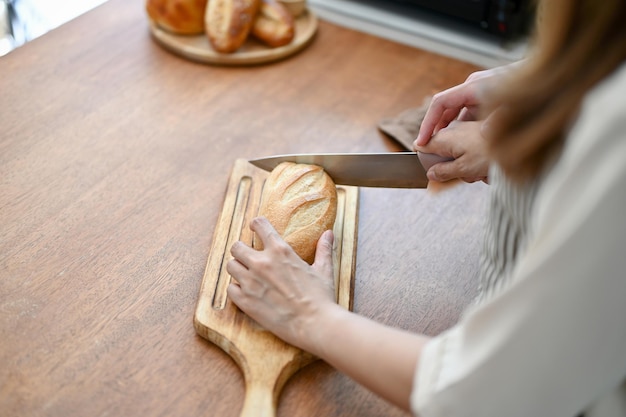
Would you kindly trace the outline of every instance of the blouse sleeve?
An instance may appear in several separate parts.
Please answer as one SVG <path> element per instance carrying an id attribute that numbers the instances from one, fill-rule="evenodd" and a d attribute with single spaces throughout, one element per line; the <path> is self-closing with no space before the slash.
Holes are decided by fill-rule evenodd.
<path id="1" fill-rule="evenodd" d="M 483 417 L 572 416 L 588 408 L 603 395 L 616 391 L 626 376 L 626 124 L 625 103 L 622 92 L 626 90 L 626 71 L 622 70 L 593 90 L 584 103 L 579 118 L 569 134 L 564 151 L 538 192 L 533 213 L 533 234 L 524 253 L 520 254 L 508 287 L 479 305 L 468 310 L 457 325 L 431 340 L 423 350 L 415 376 L 411 404 L 414 413 L 423 417 L 479 416 Z M 626 410 L 622 408 L 618 415 L 626 415 Z"/>

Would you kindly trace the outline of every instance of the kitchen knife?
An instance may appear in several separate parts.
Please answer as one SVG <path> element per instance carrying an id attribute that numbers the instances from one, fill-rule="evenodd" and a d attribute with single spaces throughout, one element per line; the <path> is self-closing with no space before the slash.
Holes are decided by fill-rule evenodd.
<path id="1" fill-rule="evenodd" d="M 428 181 L 425 168 L 420 161 L 416 152 L 388 152 L 386 153 L 335 153 L 313 154 L 300 154 L 280 155 L 250 160 L 252 164 L 267 171 L 271 171 L 282 162 L 289 162 L 319 165 L 327 172 L 336 184 L 367 187 L 406 188 L 426 188 Z M 451 160 L 434 154 L 419 154 L 422 158 L 427 155 L 428 164 Z"/>

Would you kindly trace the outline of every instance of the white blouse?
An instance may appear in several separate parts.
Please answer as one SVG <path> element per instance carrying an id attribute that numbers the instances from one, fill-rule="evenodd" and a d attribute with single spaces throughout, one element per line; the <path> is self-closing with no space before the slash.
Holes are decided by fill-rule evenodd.
<path id="1" fill-rule="evenodd" d="M 516 187 L 506 181 L 495 168 L 491 173 L 491 208 L 482 261 L 481 296 L 464 314 L 458 324 L 431 340 L 422 352 L 414 381 L 411 405 L 413 413 L 422 417 L 529 417 L 576 417 L 626 417 L 626 69 L 625 65 L 596 87 L 585 99 L 579 117 L 569 133 L 562 154 L 539 181 L 526 187 Z"/>

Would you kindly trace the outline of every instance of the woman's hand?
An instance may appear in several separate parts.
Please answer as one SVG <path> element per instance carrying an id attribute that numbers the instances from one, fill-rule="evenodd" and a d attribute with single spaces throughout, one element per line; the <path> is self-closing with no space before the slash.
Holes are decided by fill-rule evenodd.
<path id="1" fill-rule="evenodd" d="M 480 93 L 485 83 L 492 82 L 496 78 L 509 71 L 511 67 L 519 65 L 519 63 L 514 63 L 506 66 L 475 72 L 469 75 L 463 83 L 443 91 L 434 95 L 420 127 L 420 130 L 414 144 L 415 147 L 426 145 L 433 135 L 449 125 L 453 120 L 468 121 L 476 121 L 479 117 Z"/>
<path id="2" fill-rule="evenodd" d="M 320 350 L 315 341 L 316 332 L 314 328 L 324 324 L 323 313 L 338 306 L 335 301 L 334 279 L 332 255 L 334 237 L 331 231 L 326 231 L 318 241 L 315 261 L 312 266 L 302 260 L 280 236 L 265 218 L 260 217 L 251 220 L 250 227 L 263 242 L 264 250 L 258 251 L 240 242 L 236 242 L 230 250 L 234 258 L 227 263 L 227 271 L 238 281 L 229 286 L 228 295 L 237 306 L 262 326 L 287 342 L 315 354 Z"/>
<path id="3" fill-rule="evenodd" d="M 418 135 L 414 143 L 414 150 L 425 153 L 432 153 L 444 157 L 451 157 L 455 160 L 435 164 L 427 172 L 428 178 L 433 181 L 444 182 L 458 178 L 466 182 L 487 181 L 489 166 L 489 158 L 487 154 L 487 145 L 481 131 L 485 123 L 479 121 L 480 93 L 486 83 L 494 83 L 496 79 L 521 63 L 514 63 L 506 66 L 475 72 L 469 75 L 465 82 L 461 84 L 434 95 L 420 128 Z"/>
<path id="4" fill-rule="evenodd" d="M 446 127 L 439 130 L 425 146 L 416 146 L 416 152 L 433 153 L 441 156 L 455 158 L 451 161 L 437 163 L 430 168 L 427 173 L 429 180 L 444 182 L 458 178 L 469 183 L 481 180 L 487 182 L 489 166 L 489 159 L 487 155 L 487 144 L 481 132 L 484 122 L 480 121 L 453 121 Z"/>
<path id="5" fill-rule="evenodd" d="M 402 408 L 408 410 L 413 381 L 420 354 L 429 338 L 386 326 L 354 313 L 336 304 L 335 297 L 332 258 L 333 236 L 331 231 L 326 231 L 318 241 L 314 265 L 307 265 L 285 242 L 265 218 L 254 218 L 249 226 L 263 240 L 264 250 L 258 251 L 240 242 L 234 244 L 231 251 L 234 257 L 227 265 L 227 271 L 239 282 L 229 285 L 228 295 L 235 304 L 262 326 L 287 342 L 315 355 L 364 386 Z"/>

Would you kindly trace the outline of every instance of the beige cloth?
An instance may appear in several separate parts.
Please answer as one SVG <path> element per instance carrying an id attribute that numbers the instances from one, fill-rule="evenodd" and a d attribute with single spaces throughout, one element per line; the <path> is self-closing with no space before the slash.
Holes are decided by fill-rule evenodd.
<path id="1" fill-rule="evenodd" d="M 426 97 L 421 106 L 408 109 L 402 112 L 396 116 L 383 119 L 378 123 L 378 128 L 408 150 L 413 150 L 413 143 L 417 136 L 418 132 L 431 100 L 431 97 Z"/>

